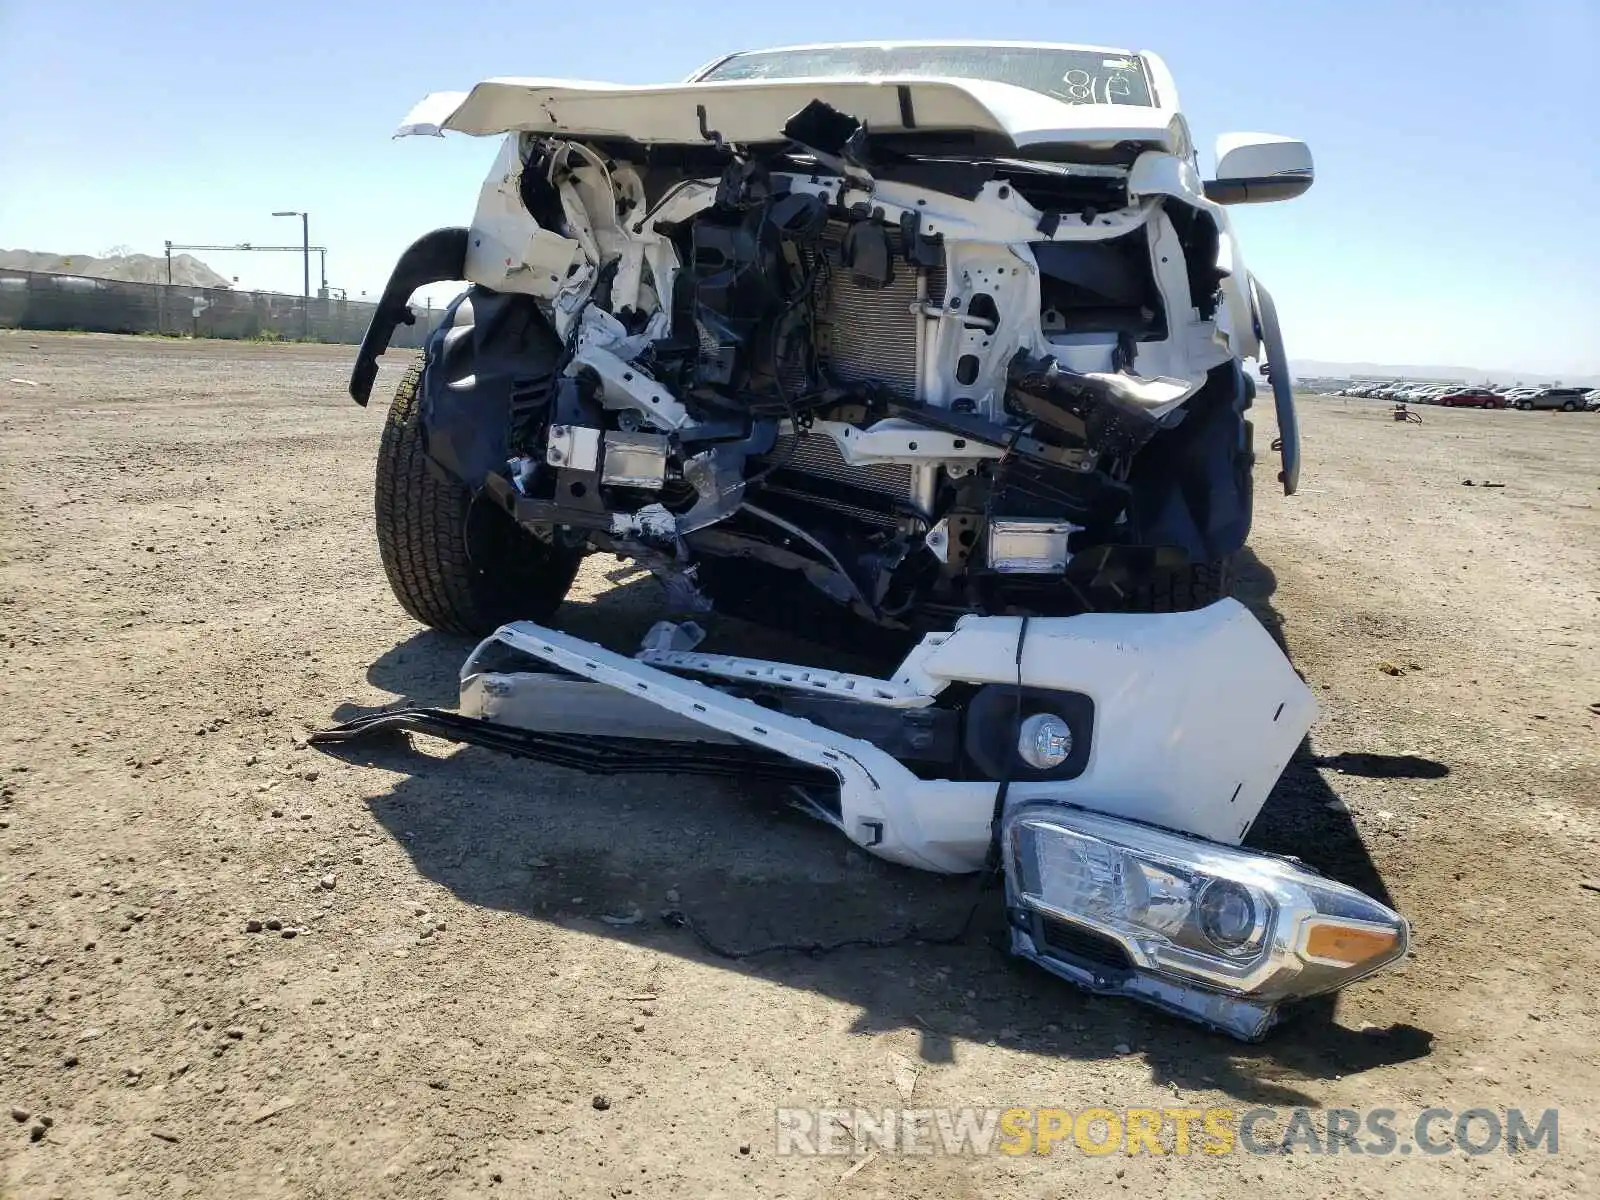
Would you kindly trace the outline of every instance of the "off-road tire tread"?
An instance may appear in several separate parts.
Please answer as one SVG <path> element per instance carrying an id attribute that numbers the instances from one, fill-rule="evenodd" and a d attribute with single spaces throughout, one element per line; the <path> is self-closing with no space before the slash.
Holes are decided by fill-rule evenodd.
<path id="1" fill-rule="evenodd" d="M 1192 564 L 1185 569 L 1157 574 L 1128 595 L 1123 606 L 1124 612 L 1169 613 L 1198 610 L 1232 594 L 1234 579 L 1233 560 L 1227 558 L 1211 562 Z"/>
<path id="2" fill-rule="evenodd" d="M 525 560 L 474 564 L 468 547 L 468 517 L 473 498 L 465 486 L 434 472 L 427 463 L 419 411 L 423 360 L 419 355 L 399 383 L 383 430 L 375 476 L 375 520 L 381 560 L 392 590 L 406 612 L 425 625 L 442 632 L 483 637 L 510 620 L 546 618 L 563 600 L 577 568 L 578 557 L 540 559 L 538 544 L 528 537 L 531 554 Z"/>

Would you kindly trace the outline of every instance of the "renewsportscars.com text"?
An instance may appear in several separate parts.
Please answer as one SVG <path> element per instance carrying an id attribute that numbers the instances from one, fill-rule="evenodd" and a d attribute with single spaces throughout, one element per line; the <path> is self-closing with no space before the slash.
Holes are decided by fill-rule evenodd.
<path id="1" fill-rule="evenodd" d="M 1307 1153 L 1429 1157 L 1459 1152 L 1474 1156 L 1498 1153 L 1559 1152 L 1559 1111 L 1427 1108 L 1408 1115 L 1391 1108 L 1354 1109 L 1260 1108 L 1096 1108 L 779 1108 L 776 1113 L 776 1148 L 779 1155 L 854 1155 L 871 1151 L 912 1155 L 1140 1154 L 1203 1155 Z"/>

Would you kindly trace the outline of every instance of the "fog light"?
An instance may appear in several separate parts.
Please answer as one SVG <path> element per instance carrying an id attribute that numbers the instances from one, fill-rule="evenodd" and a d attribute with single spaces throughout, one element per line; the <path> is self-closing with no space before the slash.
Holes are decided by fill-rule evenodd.
<path id="1" fill-rule="evenodd" d="M 1028 766 L 1036 770 L 1045 771 L 1058 767 L 1070 757 L 1073 747 L 1072 731 L 1064 719 L 1053 714 L 1041 713 L 1027 718 L 1021 725 L 1018 748 L 1019 755 Z"/>

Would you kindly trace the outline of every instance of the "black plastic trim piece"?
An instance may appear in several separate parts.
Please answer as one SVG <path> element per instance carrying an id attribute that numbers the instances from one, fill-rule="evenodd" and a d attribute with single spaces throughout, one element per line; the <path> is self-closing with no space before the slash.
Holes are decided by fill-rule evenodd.
<path id="1" fill-rule="evenodd" d="M 444 227 L 423 235 L 404 251 L 396 263 L 359 348 L 349 385 L 349 393 L 358 405 L 367 406 L 378 369 L 377 360 L 387 349 L 395 329 L 401 324 L 415 324 L 415 315 L 407 303 L 417 288 L 431 283 L 464 279 L 466 254 L 469 231 L 464 227 Z"/>
<path id="2" fill-rule="evenodd" d="M 1252 275 L 1250 279 L 1259 337 L 1263 345 L 1265 372 L 1273 390 L 1276 416 L 1280 435 L 1278 441 L 1281 459 L 1279 478 L 1285 495 L 1292 495 L 1297 491 L 1300 472 L 1300 446 L 1299 425 L 1294 396 L 1291 369 L 1283 341 L 1275 303 L 1266 288 Z"/>
<path id="3" fill-rule="evenodd" d="M 376 712 L 310 735 L 309 743 L 323 745 L 342 744 L 388 732 L 414 732 L 600 775 L 648 773 L 690 774 L 814 786 L 838 786 L 838 777 L 830 771 L 806 765 L 755 746 L 712 743 L 684 743 L 589 735 L 554 734 L 514 728 L 440 709 L 412 708 Z"/>
<path id="4" fill-rule="evenodd" d="M 1297 175 L 1287 175 L 1247 179 L 1207 180 L 1202 183 L 1205 197 L 1214 203 L 1226 205 L 1231 204 L 1275 202 L 1295 198 L 1305 193 L 1312 185 L 1313 177 L 1308 173 Z"/>

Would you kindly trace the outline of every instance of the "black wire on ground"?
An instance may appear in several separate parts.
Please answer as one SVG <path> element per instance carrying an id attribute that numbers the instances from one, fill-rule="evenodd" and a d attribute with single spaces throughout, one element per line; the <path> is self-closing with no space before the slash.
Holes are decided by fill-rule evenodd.
<path id="1" fill-rule="evenodd" d="M 982 892 L 987 890 L 980 885 L 978 895 L 957 927 L 948 933 L 925 933 L 915 924 L 900 934 L 884 937 L 851 937 L 829 942 L 778 942 L 740 949 L 724 946 L 709 935 L 687 914 L 673 914 L 673 923 L 680 924 L 690 932 L 702 946 L 718 957 L 731 960 L 742 960 L 773 953 L 804 953 L 816 957 L 851 948 L 887 949 L 910 944 L 950 945 L 964 941 L 981 902 Z"/>

